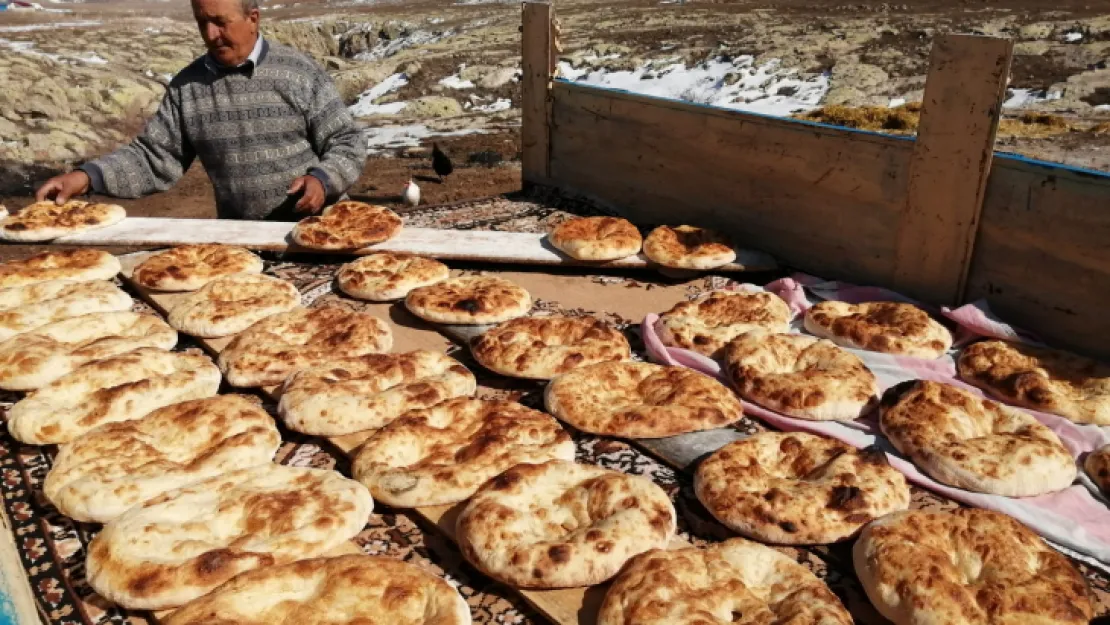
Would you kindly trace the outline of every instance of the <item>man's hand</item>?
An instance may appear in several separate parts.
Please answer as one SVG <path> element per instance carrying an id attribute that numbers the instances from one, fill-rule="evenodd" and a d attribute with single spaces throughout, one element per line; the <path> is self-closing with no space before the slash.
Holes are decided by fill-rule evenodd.
<path id="1" fill-rule="evenodd" d="M 302 196 L 295 206 L 295 211 L 302 213 L 317 213 L 322 207 L 326 198 L 326 192 L 322 183 L 315 177 L 310 175 L 306 175 L 295 179 L 287 193 L 291 195 L 295 194 L 299 192 L 303 192 Z"/>
<path id="2" fill-rule="evenodd" d="M 38 189 L 35 196 L 37 201 L 45 201 L 53 198 L 58 205 L 65 204 L 70 198 L 81 195 L 87 192 L 90 184 L 90 178 L 84 171 L 76 170 L 71 172 L 51 178 Z"/>

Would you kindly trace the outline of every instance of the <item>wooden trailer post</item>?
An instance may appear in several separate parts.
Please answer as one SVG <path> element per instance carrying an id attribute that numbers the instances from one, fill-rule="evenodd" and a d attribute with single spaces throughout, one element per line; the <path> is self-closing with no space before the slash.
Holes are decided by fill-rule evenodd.
<path id="1" fill-rule="evenodd" d="M 521 131 L 522 151 L 522 177 L 525 184 L 546 182 L 549 178 L 550 154 L 549 95 L 553 76 L 554 36 L 551 4 L 538 2 L 524 2 L 522 6 L 522 127 Z"/>
<path id="2" fill-rule="evenodd" d="M 988 177 L 991 169 L 994 142 L 1009 74 L 1013 45 L 1012 40 L 978 36 L 942 35 L 934 41 L 919 128 L 911 159 L 906 206 L 899 221 L 891 286 L 909 295 L 938 304 L 952 305 L 960 302 L 970 264 Z"/>

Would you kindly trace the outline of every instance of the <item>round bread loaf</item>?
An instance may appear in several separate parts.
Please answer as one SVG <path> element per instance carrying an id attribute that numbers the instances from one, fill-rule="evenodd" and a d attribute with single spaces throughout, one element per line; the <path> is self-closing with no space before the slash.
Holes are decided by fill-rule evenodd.
<path id="1" fill-rule="evenodd" d="M 575 218 L 563 222 L 554 228 L 547 238 L 553 246 L 573 258 L 585 261 L 613 261 L 640 253 L 643 239 L 637 228 L 626 219 L 602 216 Z"/>
<path id="2" fill-rule="evenodd" d="M 1105 495 L 1110 496 L 1110 445 L 1106 445 L 1088 454 L 1084 462 L 1084 468 L 1088 475 L 1102 491 Z"/>
<path id="3" fill-rule="evenodd" d="M 433 259 L 409 255 L 389 253 L 376 253 L 358 259 L 342 266 L 337 274 L 337 284 L 343 292 L 354 298 L 373 301 L 390 301 L 404 298 L 413 289 L 434 284 L 448 278 L 450 273 L 448 266 Z"/>
<path id="4" fill-rule="evenodd" d="M 804 323 L 806 330 L 819 337 L 826 338 L 840 345 L 864 350 L 929 359 L 939 358 L 951 348 L 953 339 L 948 329 L 933 319 L 924 311 L 910 304 L 898 302 L 871 302 L 852 304 L 836 301 L 824 301 L 813 306 L 806 313 Z"/>
<path id="5" fill-rule="evenodd" d="M 402 229 L 402 219 L 393 211 L 385 207 L 350 201 L 341 201 L 327 208 L 319 215 L 305 218 L 296 224 L 291 232 L 292 240 L 298 245 L 309 249 L 324 250 L 352 250 L 383 242 L 396 236 Z"/>
<path id="6" fill-rule="evenodd" d="M 265 266 L 259 257 L 245 248 L 216 244 L 197 244 L 180 246 L 152 255 L 133 269 L 131 278 L 142 287 L 159 291 L 193 291 L 216 279 L 235 274 L 260 274 Z"/>
<path id="7" fill-rule="evenodd" d="M 631 359 L 631 347 L 622 333 L 601 320 L 591 317 L 576 318 L 553 316 L 519 318 L 502 323 L 479 336 L 471 344 L 471 351 L 475 359 L 490 371 L 511 377 L 546 380 L 580 367 L 605 362 L 625 361 Z"/>
<path id="8" fill-rule="evenodd" d="M 177 330 L 188 335 L 206 338 L 215 338 L 228 336 L 242 332 L 257 322 L 272 315 L 292 310 L 301 304 L 301 295 L 294 285 L 278 278 L 254 274 L 239 274 L 225 276 L 209 282 L 198 290 L 183 296 L 170 310 L 167 316 L 168 323 Z"/>
<path id="9" fill-rule="evenodd" d="M 661 266 L 674 269 L 697 270 L 709 270 L 731 263 L 736 259 L 736 253 L 730 241 L 720 233 L 707 229 L 683 225 L 678 227 L 661 226 L 654 229 L 645 239 L 643 245 L 643 252 L 648 259 Z"/>
<path id="10" fill-rule="evenodd" d="M 750 331 L 760 329 L 772 332 L 788 332 L 792 314 L 788 306 L 780 297 L 768 292 L 715 291 L 692 301 L 682 302 L 660 316 L 657 326 L 661 339 L 665 344 L 691 350 L 713 358 L 719 357 L 724 347 L 729 341 Z"/>
<path id="11" fill-rule="evenodd" d="M 117 205 L 71 200 L 60 205 L 51 200 L 30 204 L 18 212 L 0 220 L 0 240 L 19 242 L 37 242 L 48 241 L 61 237 L 106 227 L 122 221 L 126 216 L 125 208 Z"/>
<path id="12" fill-rule="evenodd" d="M 91 248 L 79 248 L 68 250 L 43 252 L 27 258 L 0 264 L 0 288 L 9 288 L 23 286 L 51 280 L 71 280 L 76 281 L 109 280 L 121 272 L 121 266 L 117 258 L 106 252 Z"/>
<path id="13" fill-rule="evenodd" d="M 497 323 L 526 315 L 532 309 L 532 299 L 526 290 L 505 279 L 489 276 L 465 276 L 452 278 L 424 287 L 412 290 L 406 298 L 405 303 L 409 311 L 421 318 L 434 323 L 469 325 L 479 325 Z"/>

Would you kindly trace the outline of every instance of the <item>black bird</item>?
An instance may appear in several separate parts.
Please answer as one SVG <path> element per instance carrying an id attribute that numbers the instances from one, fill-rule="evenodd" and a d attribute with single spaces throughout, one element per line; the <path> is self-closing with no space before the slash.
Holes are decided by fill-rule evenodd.
<path id="1" fill-rule="evenodd" d="M 453 164 L 446 154 L 440 149 L 437 143 L 433 143 L 432 161 L 433 169 L 438 176 L 441 182 L 443 182 L 443 178 L 453 172 Z"/>

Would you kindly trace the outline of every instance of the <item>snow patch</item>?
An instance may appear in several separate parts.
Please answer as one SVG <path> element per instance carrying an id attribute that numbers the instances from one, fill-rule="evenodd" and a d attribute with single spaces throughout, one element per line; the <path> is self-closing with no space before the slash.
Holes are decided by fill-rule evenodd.
<path id="1" fill-rule="evenodd" d="M 59 22 L 38 24 L 11 26 L 0 26 L 0 32 L 8 33 L 21 32 L 29 32 L 43 30 L 50 30 L 66 28 L 76 28 L 94 26 L 98 26 L 103 23 L 99 21 L 77 21 L 75 22 Z"/>
<path id="2" fill-rule="evenodd" d="M 357 102 L 347 108 L 354 117 L 365 117 L 384 114 L 395 114 L 407 107 L 407 102 L 396 102 L 384 104 L 375 104 L 374 102 L 387 94 L 395 91 L 408 84 L 408 77 L 403 73 L 395 73 L 362 93 Z"/>
<path id="3" fill-rule="evenodd" d="M 1041 103 L 1060 99 L 1062 96 L 1062 92 L 1049 92 L 1044 89 L 1008 89 L 1009 96 L 1003 103 L 1003 108 L 1024 108 Z"/>
<path id="4" fill-rule="evenodd" d="M 512 106 L 511 99 L 501 98 L 492 103 L 485 105 L 474 106 L 472 110 L 487 113 L 492 113 L 504 111 L 510 109 Z"/>
<path id="5" fill-rule="evenodd" d="M 906 104 L 906 99 L 901 97 L 897 98 L 891 98 L 888 103 L 888 108 L 895 108 L 903 106 Z"/>
<path id="6" fill-rule="evenodd" d="M 1084 37 L 1082 32 L 1068 32 L 1064 34 L 1064 41 L 1068 43 L 1076 43 L 1082 41 Z"/>
<path id="7" fill-rule="evenodd" d="M 475 85 L 472 81 L 460 79 L 460 75 L 456 74 L 444 78 L 439 81 L 439 84 L 447 88 L 454 89 L 471 89 L 475 87 Z"/>
<path id="8" fill-rule="evenodd" d="M 355 55 L 354 60 L 364 62 L 381 60 L 392 56 L 410 47 L 433 44 L 441 40 L 455 35 L 456 31 L 452 29 L 441 33 L 436 33 L 419 30 L 411 33 L 406 36 L 378 44 L 372 49 Z"/>
<path id="9" fill-rule="evenodd" d="M 414 124 L 410 125 L 368 128 L 365 132 L 369 154 L 379 154 L 384 151 L 408 147 L 418 147 L 424 139 L 436 137 L 453 137 L 474 134 L 485 134 L 486 130 L 475 128 L 464 129 L 451 131 L 440 131 L 429 129 L 425 124 Z"/>

